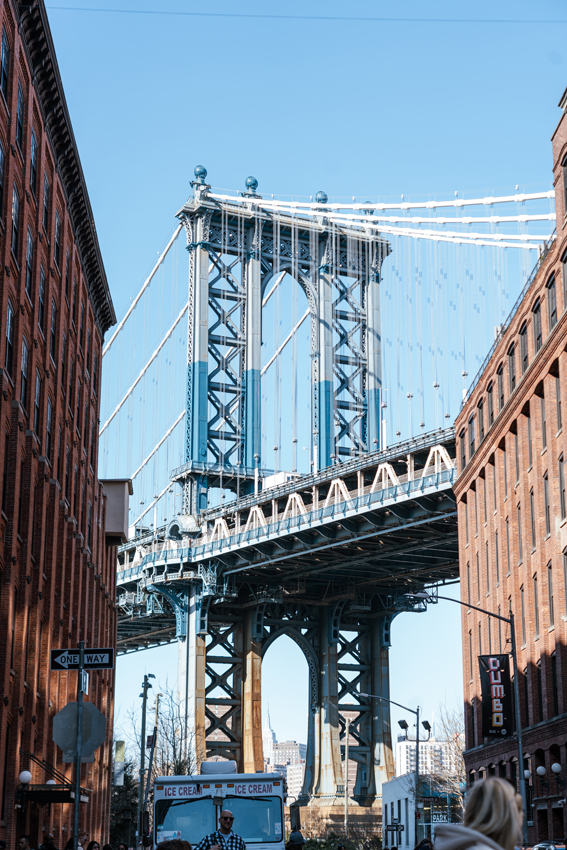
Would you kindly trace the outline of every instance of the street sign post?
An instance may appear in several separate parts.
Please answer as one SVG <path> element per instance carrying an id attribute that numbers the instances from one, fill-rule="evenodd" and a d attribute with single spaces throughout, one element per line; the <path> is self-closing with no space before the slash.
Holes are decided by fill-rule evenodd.
<path id="1" fill-rule="evenodd" d="M 115 651 L 113 647 L 84 650 L 84 660 L 83 669 L 87 670 L 100 669 L 114 669 L 115 663 Z M 77 670 L 80 668 L 80 651 L 69 649 L 51 649 L 50 670 L 54 671 Z"/>

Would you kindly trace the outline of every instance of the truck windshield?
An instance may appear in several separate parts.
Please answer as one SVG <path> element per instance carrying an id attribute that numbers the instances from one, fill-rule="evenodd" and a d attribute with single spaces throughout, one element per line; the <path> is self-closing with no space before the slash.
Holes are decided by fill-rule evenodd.
<path id="1" fill-rule="evenodd" d="M 266 796 L 242 797 L 227 795 L 222 808 L 232 811 L 234 818 L 234 832 L 241 836 L 246 844 L 277 842 L 282 842 L 282 805 L 281 798 L 276 796 Z"/>
<path id="2" fill-rule="evenodd" d="M 215 831 L 217 827 L 216 820 L 216 810 L 211 797 L 188 800 L 178 801 L 160 800 L 156 801 L 155 815 L 156 843 L 175 838 L 189 841 L 195 847 L 206 835 Z"/>

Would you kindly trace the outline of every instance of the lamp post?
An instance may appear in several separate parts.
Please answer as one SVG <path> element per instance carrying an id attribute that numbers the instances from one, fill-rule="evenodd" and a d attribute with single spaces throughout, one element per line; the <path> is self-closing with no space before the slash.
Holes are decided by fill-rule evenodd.
<path id="1" fill-rule="evenodd" d="M 522 730 L 521 723 L 518 676 L 517 655 L 515 634 L 514 615 L 510 606 L 508 618 L 502 616 L 460 600 L 442 596 L 434 596 L 424 591 L 420 592 L 403 594 L 409 598 L 421 599 L 426 602 L 434 602 L 439 599 L 456 603 L 469 609 L 473 609 L 510 625 L 510 641 L 513 664 L 513 687 L 515 707 L 515 719 L 518 755 L 520 791 L 524 813 L 523 822 L 523 843 L 528 844 L 527 829 L 527 807 L 524 766 Z"/>
<path id="2" fill-rule="evenodd" d="M 392 704 L 412 713 L 416 716 L 416 737 L 415 742 L 416 746 L 415 763 L 415 816 L 414 820 L 415 840 L 414 844 L 418 844 L 417 835 L 419 815 L 418 809 L 419 789 L 419 749 L 420 739 L 419 734 L 420 712 L 420 706 L 415 710 L 384 697 L 366 693 L 361 693 L 360 696 L 364 696 Z M 400 720 L 399 724 L 406 734 L 406 740 L 412 741 L 408 737 L 408 723 L 404 720 Z M 423 721 L 422 724 L 428 733 L 427 742 L 431 734 L 431 727 L 428 721 Z"/>

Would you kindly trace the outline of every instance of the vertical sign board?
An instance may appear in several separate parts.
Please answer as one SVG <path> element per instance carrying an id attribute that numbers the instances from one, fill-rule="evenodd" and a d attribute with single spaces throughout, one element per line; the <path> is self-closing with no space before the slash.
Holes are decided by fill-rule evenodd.
<path id="1" fill-rule="evenodd" d="M 509 655 L 495 655 L 479 656 L 482 703 L 482 737 L 493 738 L 512 735 L 514 731 L 513 716 L 512 693 L 509 665 Z"/>

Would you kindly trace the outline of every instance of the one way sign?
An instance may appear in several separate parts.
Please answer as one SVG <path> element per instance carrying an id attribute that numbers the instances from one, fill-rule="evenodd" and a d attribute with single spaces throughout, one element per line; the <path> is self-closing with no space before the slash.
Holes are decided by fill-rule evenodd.
<path id="1" fill-rule="evenodd" d="M 113 669 L 115 660 L 115 651 L 113 647 L 107 648 L 97 648 L 84 651 L 84 669 Z M 79 660 L 80 656 L 78 650 L 52 649 L 50 667 L 51 671 L 72 670 L 79 669 Z"/>

